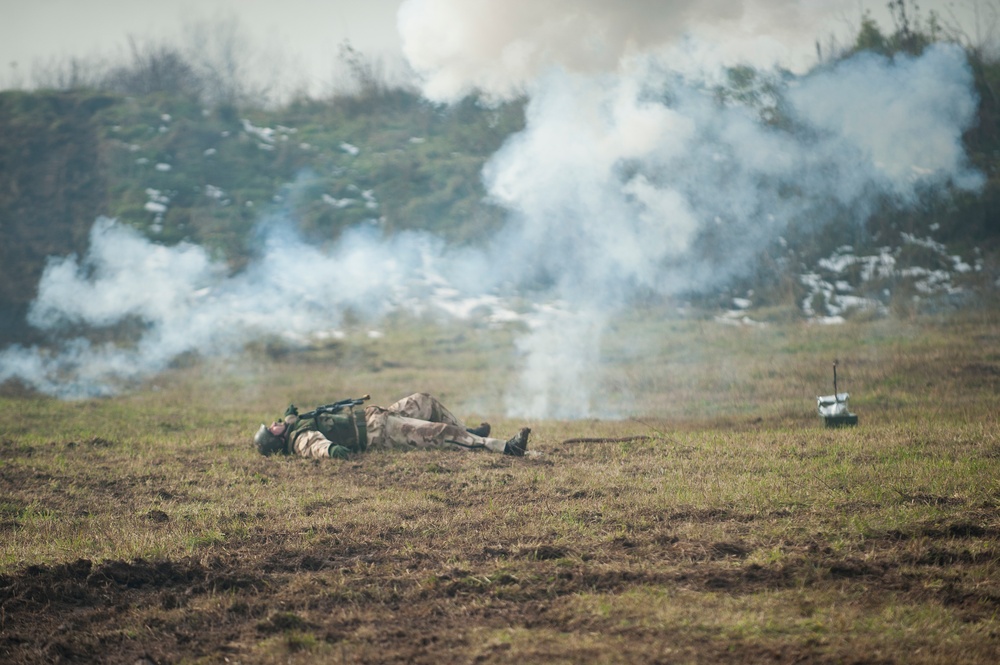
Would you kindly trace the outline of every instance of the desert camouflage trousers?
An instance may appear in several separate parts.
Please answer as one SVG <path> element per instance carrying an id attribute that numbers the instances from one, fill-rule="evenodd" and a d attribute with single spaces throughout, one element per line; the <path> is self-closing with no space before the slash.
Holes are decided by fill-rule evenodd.
<path id="1" fill-rule="evenodd" d="M 365 410 L 369 449 L 442 448 L 460 450 L 485 450 L 498 453 L 504 453 L 505 440 L 477 436 L 467 431 L 466 426 L 435 398 L 425 393 L 416 393 L 400 400 L 388 407 L 368 406 Z"/>

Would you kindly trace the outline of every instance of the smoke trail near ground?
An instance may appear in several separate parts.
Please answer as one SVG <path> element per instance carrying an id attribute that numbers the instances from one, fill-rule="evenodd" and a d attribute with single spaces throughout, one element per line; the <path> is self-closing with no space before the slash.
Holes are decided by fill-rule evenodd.
<path id="1" fill-rule="evenodd" d="M 572 2 L 568 0 L 498 3 L 450 0 L 407 0 L 398 17 L 406 51 L 434 100 L 450 100 L 477 89 L 494 98 L 527 93 L 526 125 L 488 163 L 482 175 L 490 197 L 509 212 L 508 224 L 488 245 L 475 250 L 451 248 L 425 233 L 382 238 L 370 229 L 352 229 L 329 253 L 300 241 L 280 217 L 262 220 L 263 257 L 238 275 L 229 275 L 197 246 L 160 247 L 107 220 L 95 225 L 87 257 L 52 259 L 42 281 L 30 321 L 43 330 L 58 331 L 70 323 L 98 327 L 137 321 L 140 332 L 133 346 L 96 345 L 71 336 L 56 350 L 15 347 L 0 352 L 0 381 L 16 377 L 54 394 L 73 396 L 105 393 L 162 369 L 183 352 L 226 354 L 265 336 L 308 337 L 336 330 L 348 309 L 374 319 L 396 309 L 468 311 L 467 303 L 486 302 L 500 316 L 506 294 L 534 304 L 524 335 L 516 342 L 522 369 L 506 400 L 509 415 L 543 418 L 574 418 L 608 414 L 601 410 L 600 347 L 607 326 L 637 293 L 673 294 L 720 285 L 746 271 L 757 254 L 791 226 L 818 228 L 838 213 L 863 221 L 879 196 L 912 205 L 920 191 L 949 184 L 972 191 L 983 179 L 968 163 L 960 138 L 976 117 L 972 76 L 961 48 L 936 45 L 917 58 L 862 55 L 799 74 L 767 69 L 734 84 L 723 69 L 750 52 L 759 67 L 791 54 L 789 35 L 801 35 L 824 2 Z"/>
<path id="2" fill-rule="evenodd" d="M 13 346 L 0 352 L 0 383 L 16 377 L 44 392 L 68 398 L 113 394 L 132 383 L 163 370 L 182 353 L 195 352 L 210 357 L 236 352 L 248 342 L 275 337 L 293 344 L 338 332 L 346 312 L 373 321 L 396 309 L 422 310 L 432 295 L 447 305 L 438 292 L 441 284 L 458 279 L 446 267 L 463 268 L 460 261 L 450 262 L 442 242 L 426 234 L 406 233 L 382 240 L 370 227 L 360 227 L 347 232 L 334 250 L 326 253 L 300 238 L 282 217 L 265 218 L 261 227 L 261 256 L 250 268 L 232 276 L 201 247 L 187 243 L 168 248 L 149 241 L 133 229 L 102 217 L 92 228 L 87 256 L 50 259 L 39 285 L 39 294 L 29 311 L 29 324 L 55 335 L 67 330 L 70 335 L 54 348 Z M 95 344 L 73 332 L 131 325 L 139 330 L 132 345 L 113 343 Z"/>

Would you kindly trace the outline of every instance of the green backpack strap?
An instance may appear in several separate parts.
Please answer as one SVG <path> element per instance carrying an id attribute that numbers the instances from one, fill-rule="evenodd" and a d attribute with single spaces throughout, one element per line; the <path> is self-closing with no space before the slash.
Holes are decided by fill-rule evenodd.
<path id="1" fill-rule="evenodd" d="M 357 433 L 358 446 L 359 452 L 364 452 L 367 448 L 368 439 L 367 438 L 367 427 L 364 409 L 360 409 L 358 410 L 353 410 L 355 418 L 355 426 Z"/>

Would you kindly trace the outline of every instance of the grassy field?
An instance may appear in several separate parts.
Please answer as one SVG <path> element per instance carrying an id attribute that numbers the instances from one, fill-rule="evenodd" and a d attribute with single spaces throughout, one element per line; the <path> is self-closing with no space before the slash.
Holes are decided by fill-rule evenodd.
<path id="1" fill-rule="evenodd" d="M 344 461 L 260 458 L 248 445 L 254 428 L 293 401 L 305 407 L 367 392 L 381 405 L 418 390 L 434 393 L 470 423 L 489 419 L 498 435 L 510 435 L 522 422 L 504 417 L 498 404 L 516 369 L 511 330 L 410 323 L 388 327 L 380 340 L 358 334 L 334 345 L 294 353 L 264 345 L 252 351 L 253 362 L 192 361 L 119 398 L 67 403 L 25 394 L 12 385 L 0 390 L 0 654 L 2 662 L 524 663 L 992 663 L 1000 660 L 1000 314 L 981 310 L 944 318 L 893 319 L 826 327 L 794 323 L 738 328 L 703 320 L 639 316 L 621 322 L 608 338 L 601 399 L 625 414 L 620 420 L 531 421 L 533 458 L 449 452 L 374 453 Z M 831 393 L 833 359 L 860 426 L 827 430 L 815 412 L 815 395 Z"/>

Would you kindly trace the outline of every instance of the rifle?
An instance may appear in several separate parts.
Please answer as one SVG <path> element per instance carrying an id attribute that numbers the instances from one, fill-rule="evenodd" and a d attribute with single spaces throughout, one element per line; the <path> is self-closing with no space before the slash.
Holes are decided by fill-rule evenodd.
<path id="1" fill-rule="evenodd" d="M 370 400 L 370 395 L 366 394 L 359 398 L 350 398 L 329 404 L 317 407 L 312 411 L 299 415 L 299 419 L 307 419 L 314 418 L 323 413 L 332 414 L 337 413 L 346 408 L 363 405 L 365 401 Z"/>
<path id="2" fill-rule="evenodd" d="M 372 398 L 372 395 L 363 395 L 360 397 L 356 397 L 345 399 L 329 404 L 325 404 L 298 416 L 304 420 L 308 418 L 314 418 L 322 413 L 337 413 L 349 407 L 356 406 L 360 406 Z M 292 406 L 288 409 L 293 409 L 296 407 Z"/>

